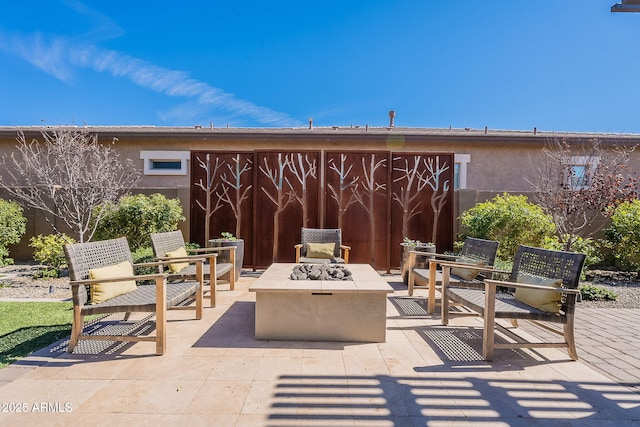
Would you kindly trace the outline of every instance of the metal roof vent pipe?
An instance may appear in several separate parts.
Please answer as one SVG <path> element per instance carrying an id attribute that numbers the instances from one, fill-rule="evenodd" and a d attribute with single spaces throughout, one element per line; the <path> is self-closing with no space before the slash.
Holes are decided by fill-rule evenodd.
<path id="1" fill-rule="evenodd" d="M 308 120 L 309 124 L 309 129 L 313 129 L 313 118 L 309 118 Z"/>
<path id="2" fill-rule="evenodd" d="M 389 116 L 390 122 L 389 127 L 393 128 L 394 126 L 395 112 L 396 111 L 392 110 L 390 111 L 389 112 Z"/>

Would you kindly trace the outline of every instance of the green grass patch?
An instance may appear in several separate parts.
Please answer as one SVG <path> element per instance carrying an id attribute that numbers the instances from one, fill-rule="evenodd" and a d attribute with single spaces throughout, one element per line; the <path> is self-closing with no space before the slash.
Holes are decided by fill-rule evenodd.
<path id="1" fill-rule="evenodd" d="M 70 334 L 73 315 L 72 302 L 0 302 L 0 368 L 3 368 L 35 351 L 47 346 Z"/>

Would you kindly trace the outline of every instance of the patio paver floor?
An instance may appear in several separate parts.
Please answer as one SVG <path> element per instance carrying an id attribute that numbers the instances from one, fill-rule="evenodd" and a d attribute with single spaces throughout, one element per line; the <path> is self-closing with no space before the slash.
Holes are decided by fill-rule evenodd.
<path id="1" fill-rule="evenodd" d="M 203 321 L 192 320 L 190 312 L 169 312 L 167 353 L 161 357 L 153 355 L 154 343 L 129 344 L 110 353 L 90 354 L 96 349 L 79 346 L 79 354 L 65 354 L 66 342 L 54 345 L 0 371 L 0 420 L 2 426 L 59 425 L 98 426 L 120 424 L 132 425 L 303 426 L 418 426 L 466 425 L 517 426 L 546 425 L 615 426 L 640 422 L 640 394 L 633 392 L 634 380 L 623 385 L 588 364 L 571 361 L 565 351 L 557 349 L 518 350 L 497 350 L 495 362 L 484 362 L 480 356 L 481 321 L 474 318 L 454 318 L 449 327 L 440 327 L 439 318 L 425 315 L 419 298 L 409 297 L 398 276 L 387 276 L 396 290 L 387 306 L 387 339 L 385 343 L 351 343 L 262 341 L 254 340 L 254 294 L 247 292 L 253 278 L 246 276 L 237 283 L 234 291 L 219 290 L 217 308 L 206 307 Z M 10 404 L 25 404 L 26 412 L 19 413 Z M 593 355 L 578 347 L 579 356 L 587 359 Z M 579 312 L 578 343 L 582 332 Z M 530 332 L 523 327 L 522 335 Z"/>

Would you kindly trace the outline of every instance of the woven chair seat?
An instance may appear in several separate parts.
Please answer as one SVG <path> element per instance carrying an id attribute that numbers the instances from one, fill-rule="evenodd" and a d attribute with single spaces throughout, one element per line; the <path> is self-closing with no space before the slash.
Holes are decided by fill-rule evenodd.
<path id="1" fill-rule="evenodd" d="M 226 247 L 206 248 L 195 250 L 188 250 L 181 231 L 170 231 L 172 232 L 151 233 L 150 238 L 154 255 L 158 259 L 166 259 L 166 254 L 182 247 L 187 251 L 188 255 L 201 257 L 214 256 L 219 254 L 226 253 L 230 262 L 224 262 L 218 261 L 218 257 L 216 256 L 215 269 L 215 277 L 211 279 L 209 258 L 205 258 L 205 262 L 203 267 L 204 279 L 209 285 L 209 297 L 211 307 L 215 307 L 216 293 L 216 285 L 219 279 L 229 283 L 230 290 L 234 290 L 236 277 L 236 268 L 235 259 L 236 247 Z M 196 274 L 196 265 L 190 265 L 177 273 L 169 273 L 168 280 L 183 279 L 194 279 Z"/>
<path id="2" fill-rule="evenodd" d="M 476 279 L 470 280 L 466 280 L 457 276 L 453 274 L 450 274 L 449 284 L 454 285 L 463 285 L 466 287 L 472 287 L 480 289 L 484 289 L 484 286 L 482 280 Z M 429 269 L 417 268 L 413 270 L 413 274 L 419 278 L 425 281 L 429 281 Z M 436 284 L 441 286 L 442 280 L 442 271 L 439 269 L 436 273 Z"/>
<path id="3" fill-rule="evenodd" d="M 156 285 L 139 285 L 136 290 L 120 295 L 97 304 L 86 305 L 82 307 L 82 315 L 103 314 L 121 312 L 156 312 L 156 289 Z M 167 308 L 172 308 L 183 302 L 196 292 L 199 286 L 198 281 L 186 281 L 182 282 L 174 282 L 166 284 L 166 292 Z"/>
<path id="4" fill-rule="evenodd" d="M 427 310 L 428 314 L 434 314 L 436 311 L 436 288 L 442 286 L 442 270 L 435 270 L 435 280 L 431 284 L 430 277 L 430 268 L 436 268 L 431 261 L 456 261 L 458 257 L 469 258 L 477 261 L 487 266 L 493 266 L 494 264 L 499 244 L 498 241 L 467 237 L 460 253 L 456 255 L 446 254 L 430 253 L 415 251 L 410 252 L 409 257 L 408 292 L 411 297 L 414 292 L 414 288 L 423 286 L 424 283 L 428 289 Z M 463 285 L 466 287 L 483 288 L 483 280 L 488 277 L 487 273 L 482 273 L 472 280 L 466 280 L 451 273 L 450 276 L 450 283 L 454 285 Z M 417 255 L 425 256 L 426 267 L 417 264 Z"/>
<path id="5" fill-rule="evenodd" d="M 495 313 L 495 318 L 499 318 L 546 321 L 556 323 L 567 323 L 566 316 L 561 316 L 555 313 L 546 312 L 517 301 L 512 293 L 496 292 Z M 462 302 L 468 307 L 484 316 L 485 310 L 485 294 L 484 290 L 452 287 L 448 289 L 448 296 L 450 300 L 457 302 Z"/>
<path id="6" fill-rule="evenodd" d="M 169 280 L 182 279 L 192 279 L 196 277 L 196 266 L 192 264 L 184 269 L 177 273 L 168 273 Z M 229 263 L 216 263 L 216 272 L 218 277 L 223 276 L 228 273 L 234 268 L 233 264 Z M 204 263 L 203 267 L 205 280 L 209 280 L 209 263 Z"/>

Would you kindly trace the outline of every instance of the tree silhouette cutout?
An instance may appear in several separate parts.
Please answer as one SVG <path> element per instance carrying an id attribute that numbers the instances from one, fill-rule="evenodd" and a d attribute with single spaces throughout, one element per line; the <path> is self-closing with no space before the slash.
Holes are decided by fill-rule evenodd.
<path id="1" fill-rule="evenodd" d="M 299 202 L 302 208 L 302 226 L 307 227 L 309 218 L 308 211 L 308 179 L 317 177 L 317 164 L 315 159 L 309 161 L 309 154 L 303 155 L 299 153 L 295 155 L 291 154 L 291 160 L 289 163 L 289 167 L 294 176 L 296 177 L 301 186 L 301 194 L 294 194 L 295 200 Z"/>
<path id="2" fill-rule="evenodd" d="M 355 177 L 349 178 L 353 165 L 346 166 L 346 154 L 340 154 L 340 166 L 337 166 L 333 158 L 329 160 L 329 169 L 337 173 L 339 180 L 339 184 L 336 189 L 331 183 L 328 186 L 331 196 L 336 202 L 338 207 L 338 223 L 337 228 L 342 229 L 343 217 L 351 205 L 357 202 L 356 194 L 357 190 L 359 177 Z"/>
<path id="3" fill-rule="evenodd" d="M 194 184 L 205 192 L 205 205 L 200 200 L 196 199 L 196 203 L 205 213 L 205 237 L 204 241 L 207 242 L 210 238 L 210 220 L 213 214 L 222 207 L 222 201 L 219 196 L 215 198 L 215 203 L 212 207 L 212 197 L 221 183 L 216 182 L 216 177 L 220 168 L 224 164 L 217 156 L 214 165 L 211 164 L 210 154 L 206 154 L 204 161 L 198 157 L 195 157 L 200 167 L 204 169 L 206 176 L 206 183 L 201 179 Z"/>
<path id="4" fill-rule="evenodd" d="M 375 180 L 375 174 L 378 169 L 386 165 L 386 159 L 384 158 L 376 162 L 375 159 L 375 154 L 371 154 L 368 164 L 364 157 L 361 159 L 363 175 L 361 181 L 362 185 L 359 191 L 354 192 L 357 202 L 359 202 L 368 214 L 370 230 L 369 233 L 369 252 L 370 264 L 374 266 L 375 260 L 375 234 L 376 229 L 375 214 L 375 198 L 376 194 L 384 194 L 386 187 L 386 183 L 377 183 Z"/>
<path id="5" fill-rule="evenodd" d="M 421 156 L 414 156 L 413 166 L 410 166 L 407 158 L 404 159 L 404 165 L 400 167 L 394 167 L 394 171 L 402 172 L 400 176 L 393 181 L 396 182 L 406 181 L 405 186 L 401 186 L 399 192 L 393 192 L 393 199 L 399 204 L 402 209 L 402 237 L 408 237 L 408 226 L 409 220 L 420 213 L 421 204 L 419 199 L 420 193 L 428 183 L 425 177 L 426 169 L 420 169 L 421 160 L 424 162 Z M 394 161 L 402 159 L 400 158 L 394 158 Z"/>
<path id="6" fill-rule="evenodd" d="M 291 161 L 287 155 L 283 157 L 282 153 L 278 153 L 277 165 L 270 167 L 266 157 L 264 159 L 264 166 L 260 165 L 259 169 L 269 180 L 273 185 L 273 192 L 269 192 L 265 187 L 261 187 L 262 190 L 276 208 L 273 219 L 273 248 L 272 261 L 277 262 L 279 229 L 280 217 L 282 213 L 288 205 L 296 200 L 292 185 L 285 176 L 285 172 L 290 166 Z M 285 192 L 285 184 L 288 186 L 289 190 Z"/>
<path id="7" fill-rule="evenodd" d="M 437 242 L 437 234 L 439 217 L 443 207 L 446 203 L 446 199 L 449 189 L 449 180 L 445 180 L 441 181 L 441 175 L 449 169 L 449 167 L 445 161 L 440 165 L 440 156 L 435 156 L 435 160 L 432 156 L 426 162 L 426 174 L 422 175 L 426 183 L 432 190 L 430 201 L 434 215 L 433 220 L 431 244 L 432 242 L 435 246 Z"/>
<path id="8" fill-rule="evenodd" d="M 243 188 L 242 179 L 242 175 L 252 169 L 252 162 L 249 158 L 241 166 L 240 153 L 231 159 L 232 164 L 227 163 L 226 166 L 230 177 L 228 179 L 226 173 L 221 174 L 222 187 L 220 192 L 215 193 L 221 201 L 229 205 L 236 219 L 235 236 L 240 238 L 242 219 L 242 203 L 249 198 L 249 191 L 253 185 L 249 185 Z"/>

